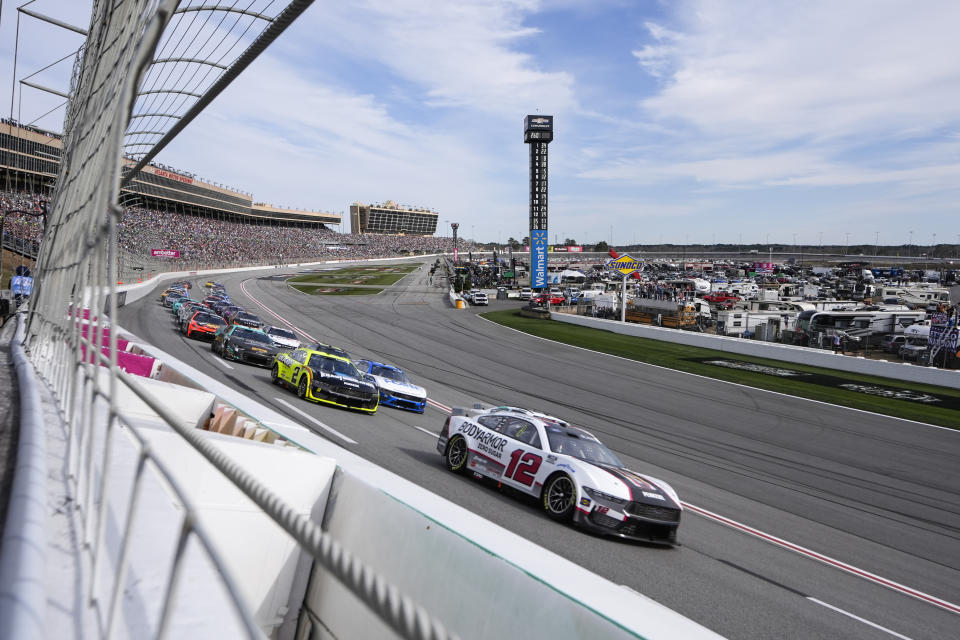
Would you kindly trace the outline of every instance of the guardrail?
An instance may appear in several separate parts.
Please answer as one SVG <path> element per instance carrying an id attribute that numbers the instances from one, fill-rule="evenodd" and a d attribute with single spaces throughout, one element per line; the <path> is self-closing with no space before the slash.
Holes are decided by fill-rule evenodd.
<path id="1" fill-rule="evenodd" d="M 836 354 L 824 350 L 723 336 L 719 336 L 583 316 L 561 313 L 551 317 L 557 321 L 600 329 L 622 334 L 717 350 L 725 352 L 766 358 L 788 362 L 818 366 L 843 371 L 955 388 L 960 388 L 960 371 L 934 368 Z"/>

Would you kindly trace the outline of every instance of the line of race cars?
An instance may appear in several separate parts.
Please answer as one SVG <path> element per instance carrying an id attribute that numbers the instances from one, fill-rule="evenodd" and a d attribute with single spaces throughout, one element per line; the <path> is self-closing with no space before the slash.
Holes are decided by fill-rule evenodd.
<path id="1" fill-rule="evenodd" d="M 626 469 L 619 459 L 591 433 L 550 415 L 515 407 L 474 405 L 471 409 L 455 408 L 442 427 L 436 446 L 447 468 L 454 473 L 472 473 L 476 479 L 488 479 L 537 499 L 548 516 L 556 521 L 569 522 L 598 534 L 668 546 L 677 545 L 677 532 L 683 507 L 678 495 L 667 482 Z M 209 280 L 205 285 L 210 294 L 200 302 L 189 299 L 190 282 L 180 281 L 160 295 L 164 305 L 172 309 L 177 326 L 186 337 L 211 340 L 211 349 L 225 359 L 268 367 L 272 383 L 294 390 L 301 399 L 374 414 L 380 404 L 423 413 L 426 405 L 426 390 L 412 383 L 400 368 L 367 359 L 352 360 L 345 350 L 322 342 L 303 347 L 293 332 L 281 327 L 263 326 L 257 317 L 232 304 L 224 286 Z"/>
<path id="2" fill-rule="evenodd" d="M 292 389 L 303 399 L 373 414 L 382 405 L 423 413 L 426 405 L 426 389 L 412 382 L 400 368 L 372 360 L 353 360 L 344 349 L 321 343 L 303 346 L 295 333 L 283 327 L 265 325 L 258 317 L 232 302 L 224 285 L 209 280 L 204 284 L 209 294 L 202 301 L 189 297 L 190 281 L 177 281 L 160 295 L 161 303 L 171 310 L 178 328 L 187 338 L 210 340 L 212 352 L 227 360 L 269 368 L 272 383 Z"/>

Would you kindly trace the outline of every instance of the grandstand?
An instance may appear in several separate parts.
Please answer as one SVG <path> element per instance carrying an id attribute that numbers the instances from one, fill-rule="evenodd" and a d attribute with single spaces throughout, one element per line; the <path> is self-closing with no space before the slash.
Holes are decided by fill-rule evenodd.
<path id="1" fill-rule="evenodd" d="M 356 234 L 378 233 L 383 234 L 432 236 L 436 231 L 439 213 L 425 208 L 408 208 L 391 201 L 385 203 L 369 205 L 356 202 L 351 205 L 350 212 L 351 233 Z"/>
<path id="2" fill-rule="evenodd" d="M 155 164 L 148 164 L 121 191 L 121 202 L 128 205 L 204 217 L 233 220 L 238 222 L 279 226 L 322 228 L 326 225 L 339 225 L 342 217 L 337 213 L 282 208 L 263 203 L 254 203 L 251 194 L 200 179 L 190 173 Z M 59 169 L 63 143 L 59 135 L 4 119 L 0 132 L 0 187 L 9 192 L 50 193 Z M 124 178 L 135 163 L 133 160 L 124 158 L 122 171 Z"/>

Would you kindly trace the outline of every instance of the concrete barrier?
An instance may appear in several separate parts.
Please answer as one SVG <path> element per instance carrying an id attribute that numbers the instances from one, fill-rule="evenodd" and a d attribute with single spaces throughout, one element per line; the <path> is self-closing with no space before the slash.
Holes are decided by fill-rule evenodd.
<path id="1" fill-rule="evenodd" d="M 827 368 L 841 371 L 954 388 L 960 388 L 960 371 L 942 369 L 835 354 L 829 351 L 804 347 L 670 329 L 569 314 L 552 314 L 552 319 L 570 324 L 594 328 L 632 336 L 712 349 L 732 354 L 746 355 Z"/>

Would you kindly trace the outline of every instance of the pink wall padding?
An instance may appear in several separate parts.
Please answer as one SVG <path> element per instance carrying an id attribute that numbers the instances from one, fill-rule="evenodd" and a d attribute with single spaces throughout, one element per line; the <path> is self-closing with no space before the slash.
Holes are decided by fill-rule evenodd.
<path id="1" fill-rule="evenodd" d="M 81 336 L 88 339 L 92 342 L 95 342 L 96 337 L 95 332 L 90 331 L 90 325 L 85 324 L 81 326 Z M 104 327 L 101 331 L 101 344 L 105 346 L 109 346 L 110 336 L 111 335 L 109 327 Z M 117 342 L 117 347 L 119 351 L 128 351 L 130 347 L 130 341 L 118 337 Z"/>
<path id="2" fill-rule="evenodd" d="M 152 378 L 159 369 L 160 363 L 154 358 L 148 356 L 121 351 L 117 352 L 117 362 L 120 369 L 128 373 L 144 377 Z M 81 352 L 83 361 L 93 361 L 92 357 L 88 360 L 86 346 L 81 344 Z M 105 357 L 109 358 L 109 347 L 103 347 L 101 351 Z"/>

